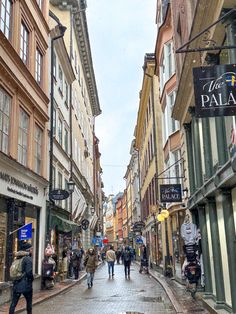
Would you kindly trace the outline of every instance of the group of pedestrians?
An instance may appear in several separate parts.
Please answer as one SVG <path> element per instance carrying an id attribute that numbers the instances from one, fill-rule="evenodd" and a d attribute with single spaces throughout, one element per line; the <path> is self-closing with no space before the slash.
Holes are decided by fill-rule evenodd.
<path id="1" fill-rule="evenodd" d="M 114 265 L 116 260 L 117 260 L 117 264 L 120 264 L 120 259 L 121 259 L 124 266 L 125 277 L 126 279 L 130 279 L 130 268 L 132 260 L 134 260 L 135 253 L 135 250 L 129 246 L 124 246 L 122 249 L 120 248 L 119 247 L 115 253 L 113 246 L 111 245 L 107 251 L 106 254 L 106 259 L 108 266 L 108 272 L 109 278 L 114 277 Z"/>

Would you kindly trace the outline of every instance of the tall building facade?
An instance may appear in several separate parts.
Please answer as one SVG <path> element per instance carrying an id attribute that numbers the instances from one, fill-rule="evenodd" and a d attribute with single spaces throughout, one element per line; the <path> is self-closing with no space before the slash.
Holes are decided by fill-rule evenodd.
<path id="1" fill-rule="evenodd" d="M 95 117 L 101 113 L 92 61 L 86 16 L 86 1 L 80 1 L 70 0 L 66 2 L 59 0 L 51 0 L 51 9 L 67 29 L 64 37 L 65 43 L 76 79 L 71 86 L 70 94 L 70 108 L 71 130 L 70 134 L 71 150 L 71 157 L 70 167 L 71 179 L 75 184 L 75 190 L 72 195 L 70 211 L 75 222 L 79 224 L 85 219 L 90 222 L 88 230 L 82 230 L 81 237 L 81 241 L 86 248 L 90 246 L 96 224 L 94 216 L 95 211 L 94 178 L 95 173 L 94 169 L 95 165 L 94 154 L 94 133 Z"/>
<path id="2" fill-rule="evenodd" d="M 223 308 L 231 312 L 236 312 L 236 286 L 235 267 L 236 263 L 235 220 L 236 214 L 235 199 L 236 195 L 235 186 L 235 171 L 234 138 L 235 116 L 224 116 L 223 112 L 219 117 L 214 113 L 210 116 L 196 116 L 196 111 L 199 104 L 194 97 L 193 68 L 198 67 L 206 71 L 219 70 L 224 65 L 235 64 L 236 60 L 235 49 L 222 49 L 207 51 L 207 48 L 214 46 L 235 45 L 235 23 L 234 14 L 229 14 L 219 23 L 204 33 L 206 37 L 201 36 L 200 32 L 213 23 L 233 8 L 235 4 L 230 1 L 218 1 L 210 2 L 202 0 L 199 1 L 173 1 L 172 5 L 175 45 L 176 50 L 196 35 L 196 39 L 184 47 L 184 49 L 197 49 L 192 53 L 181 53 L 176 55 L 177 65 L 178 89 L 172 116 L 180 122 L 180 126 L 184 135 L 181 139 L 181 145 L 187 156 L 185 166 L 186 175 L 189 180 L 189 191 L 188 208 L 191 212 L 193 221 L 201 231 L 205 287 L 205 293 L 208 298 L 204 301 L 218 308 Z M 222 84 L 214 96 L 218 98 L 218 93 L 226 94 L 227 84 Z M 201 74 L 194 76 L 197 81 L 201 78 Z M 203 50 L 199 53 L 199 47 Z"/>
<path id="3" fill-rule="evenodd" d="M 135 147 L 139 153 L 140 190 L 141 214 L 141 221 L 145 222 L 145 227 L 142 232 L 144 237 L 145 237 L 151 261 L 154 265 L 163 267 L 164 256 L 166 256 L 165 249 L 162 244 L 163 238 L 165 235 L 163 227 L 157 223 L 156 218 L 159 202 L 159 183 L 157 179 L 157 175 L 162 168 L 163 170 L 163 154 L 162 147 L 158 143 L 159 139 L 162 138 L 162 131 L 161 108 L 159 102 L 158 79 L 154 72 L 155 70 L 155 54 L 146 54 L 144 60 L 144 71 L 142 87 L 140 94 L 140 99 L 138 115 L 135 130 Z"/>
<path id="4" fill-rule="evenodd" d="M 13 253 L 18 250 L 18 234 L 15 230 L 28 223 L 32 223 L 32 242 L 34 249 L 34 260 L 33 269 L 36 274 L 40 274 L 45 238 L 46 191 L 48 183 L 47 179 L 48 143 L 47 131 L 48 111 L 48 37 L 49 33 L 48 20 L 48 3 L 43 1 L 29 1 L 28 2 L 0 0 L 0 9 L 1 22 L 0 29 L 0 183 L 1 187 L 0 200 L 0 282 L 9 281 L 9 270 L 13 257 Z M 2 296 L 1 301 L 6 301 Z M 39 283 L 36 279 L 35 284 Z"/>
<path id="5" fill-rule="evenodd" d="M 164 159 L 164 166 L 161 183 L 166 184 L 181 184 L 183 187 L 184 176 L 182 164 L 184 159 L 183 152 L 181 149 L 181 136 L 183 136 L 180 130 L 178 121 L 171 117 L 172 109 L 174 105 L 177 90 L 176 71 L 176 66 L 174 47 L 172 12 L 170 1 L 161 1 L 157 1 L 157 18 L 156 18 L 158 30 L 155 53 L 156 59 L 156 74 L 159 79 L 160 103 L 162 110 L 162 143 Z M 181 203 L 166 203 L 165 205 L 171 216 L 167 219 L 168 235 L 167 242 L 162 243 L 169 248 L 169 253 L 170 264 L 173 265 L 173 273 L 180 278 L 182 278 L 181 271 L 182 265 L 184 261 L 183 242 L 180 235 L 181 226 L 184 220 L 186 203 Z"/>

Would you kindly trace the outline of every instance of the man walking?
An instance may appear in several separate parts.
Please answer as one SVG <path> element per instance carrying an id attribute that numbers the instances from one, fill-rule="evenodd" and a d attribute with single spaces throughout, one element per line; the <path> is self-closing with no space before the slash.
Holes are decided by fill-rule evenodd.
<path id="1" fill-rule="evenodd" d="M 19 247 L 19 250 L 16 254 L 16 259 L 13 263 L 10 269 L 10 274 L 12 278 L 13 282 L 13 295 L 12 300 L 9 311 L 9 314 L 13 314 L 15 312 L 15 308 L 20 298 L 21 294 L 23 294 L 26 300 L 27 306 L 26 305 L 27 314 L 32 314 L 32 300 L 33 292 L 32 283 L 34 279 L 32 269 L 32 245 L 26 242 L 22 242 Z"/>
<path id="2" fill-rule="evenodd" d="M 114 265 L 116 258 L 115 251 L 114 253 L 113 246 L 110 246 L 110 248 L 106 253 L 106 258 L 108 265 L 108 270 L 109 278 L 111 278 L 111 273 L 113 278 L 114 276 Z"/>
<path id="3" fill-rule="evenodd" d="M 124 267 L 125 273 L 125 277 L 126 279 L 130 279 L 130 269 L 131 261 L 132 257 L 130 248 L 127 246 L 126 246 L 124 251 L 123 254 Z"/>

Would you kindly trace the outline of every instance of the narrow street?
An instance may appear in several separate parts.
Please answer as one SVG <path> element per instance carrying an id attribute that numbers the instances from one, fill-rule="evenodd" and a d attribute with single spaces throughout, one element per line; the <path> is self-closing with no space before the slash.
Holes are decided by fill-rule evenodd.
<path id="1" fill-rule="evenodd" d="M 115 265 L 115 275 L 114 279 L 109 279 L 107 273 L 107 264 L 98 269 L 95 276 L 93 289 L 88 290 L 86 280 L 75 286 L 67 292 L 38 305 L 33 308 L 33 314 L 50 313 L 61 313 L 65 314 L 69 313 L 94 314 L 108 314 L 131 313 L 166 314 L 164 313 L 174 314 L 175 312 L 169 299 L 159 283 L 147 275 L 145 274 L 139 274 L 137 265 L 133 265 L 131 268 L 131 280 L 126 280 L 124 274 L 123 265 Z"/>

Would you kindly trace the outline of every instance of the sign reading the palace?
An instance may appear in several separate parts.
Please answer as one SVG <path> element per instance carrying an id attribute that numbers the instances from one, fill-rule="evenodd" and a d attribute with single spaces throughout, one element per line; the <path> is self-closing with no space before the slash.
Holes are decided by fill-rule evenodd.
<path id="1" fill-rule="evenodd" d="M 182 191 L 181 184 L 162 184 L 164 185 L 160 185 L 160 201 L 164 203 L 175 202 L 182 202 Z"/>
<path id="2" fill-rule="evenodd" d="M 57 189 L 56 190 L 52 190 L 49 194 L 50 199 L 53 200 L 60 200 L 58 201 L 66 199 L 69 197 L 69 192 L 67 190 Z"/>
<path id="3" fill-rule="evenodd" d="M 195 95 L 195 111 L 196 117 L 232 116 L 236 114 L 236 64 L 232 64 L 230 65 L 218 65 L 214 66 L 193 68 L 194 87 Z"/>

